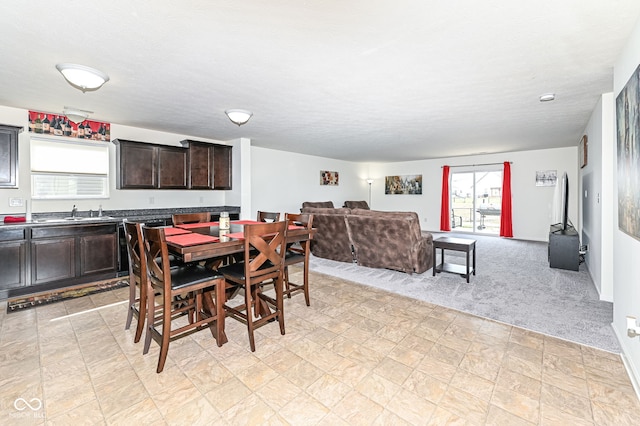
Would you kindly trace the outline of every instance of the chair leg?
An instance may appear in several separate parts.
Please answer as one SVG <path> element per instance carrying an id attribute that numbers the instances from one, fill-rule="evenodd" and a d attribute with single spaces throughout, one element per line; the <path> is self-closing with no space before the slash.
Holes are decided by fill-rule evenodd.
<path id="1" fill-rule="evenodd" d="M 284 271 L 284 281 L 286 292 L 288 298 L 291 298 L 289 282 L 289 273 L 288 266 L 285 266 Z"/>
<path id="2" fill-rule="evenodd" d="M 216 312 L 215 314 L 217 318 L 216 321 L 216 330 L 217 334 L 216 339 L 217 346 L 220 347 L 225 343 L 223 340 L 225 323 L 226 311 L 225 313 L 224 305 L 226 297 L 226 284 L 224 279 L 220 279 L 216 284 L 215 293 L 216 297 L 215 304 Z"/>
<path id="3" fill-rule="evenodd" d="M 140 293 L 138 314 L 138 322 L 134 339 L 134 343 L 138 343 L 142 335 L 142 332 L 144 328 L 147 311 L 147 291 L 145 288 L 143 291 L 143 286 L 141 285 L 141 289 Z"/>
<path id="4" fill-rule="evenodd" d="M 246 284 L 249 288 L 245 287 L 245 303 L 246 319 L 250 345 L 251 352 L 255 352 L 254 328 L 252 311 L 253 307 L 252 299 L 254 295 L 254 293 L 251 288 L 250 284 Z"/>
<path id="5" fill-rule="evenodd" d="M 136 297 L 136 286 L 134 281 L 133 283 L 131 279 L 129 281 L 130 292 L 129 290 L 129 308 L 126 322 L 125 326 L 125 330 L 129 330 L 132 320 L 133 314 L 133 310 L 135 305 Z"/>
<path id="6" fill-rule="evenodd" d="M 171 303 L 173 303 L 169 295 L 164 294 L 164 301 L 162 317 L 162 331 L 160 352 L 159 357 L 157 369 L 157 373 L 161 373 L 163 370 L 165 364 L 169 346 L 171 334 Z"/>
<path id="7" fill-rule="evenodd" d="M 143 354 L 147 354 L 149 350 L 152 338 L 152 334 L 154 325 L 155 309 L 155 293 L 152 288 L 148 288 L 147 291 L 147 308 L 146 306 L 147 315 L 145 339 L 143 351 Z"/>
<path id="8" fill-rule="evenodd" d="M 303 288 L 305 299 L 306 305 L 310 307 L 309 285 L 309 272 L 308 265 L 309 263 L 307 258 L 304 263 L 303 270 Z"/>
<path id="9" fill-rule="evenodd" d="M 277 314 L 281 335 L 285 335 L 284 314 L 283 288 L 283 279 L 281 274 L 276 281 L 276 286 L 275 290 L 276 294 L 276 305 L 278 312 L 278 316 Z"/>

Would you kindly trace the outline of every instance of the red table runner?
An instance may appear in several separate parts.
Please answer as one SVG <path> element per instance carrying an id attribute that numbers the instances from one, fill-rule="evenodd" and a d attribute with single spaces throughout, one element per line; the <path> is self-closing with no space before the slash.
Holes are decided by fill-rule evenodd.
<path id="1" fill-rule="evenodd" d="M 162 229 L 164 229 L 165 236 L 170 236 L 184 234 L 190 233 L 192 232 L 184 229 L 183 229 L 172 227 L 167 227 Z"/>
<path id="2" fill-rule="evenodd" d="M 166 237 L 167 241 L 172 243 L 183 247 L 193 245 L 218 242 L 219 238 L 207 235 L 196 233 L 189 233 L 187 234 L 183 234 Z"/>

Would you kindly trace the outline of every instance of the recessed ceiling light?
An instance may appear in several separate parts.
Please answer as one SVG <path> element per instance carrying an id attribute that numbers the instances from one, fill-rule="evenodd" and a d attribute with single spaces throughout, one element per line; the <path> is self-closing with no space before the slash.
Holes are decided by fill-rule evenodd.
<path id="1" fill-rule="evenodd" d="M 553 93 L 547 93 L 542 95 L 539 97 L 540 102 L 546 102 L 555 100 L 555 94 Z"/>

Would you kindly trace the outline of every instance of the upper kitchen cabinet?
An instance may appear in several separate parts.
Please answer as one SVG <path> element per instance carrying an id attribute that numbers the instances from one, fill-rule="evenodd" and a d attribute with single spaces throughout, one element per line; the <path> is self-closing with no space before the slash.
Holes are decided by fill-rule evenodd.
<path id="1" fill-rule="evenodd" d="M 115 139 L 113 142 L 117 147 L 117 189 L 154 189 L 158 188 L 158 150 L 156 145 L 133 141 Z"/>
<path id="2" fill-rule="evenodd" d="M 189 189 L 213 189 L 213 156 L 214 154 L 213 145 L 205 143 L 189 141 L 182 141 L 183 146 L 188 147 L 189 167 Z"/>
<path id="3" fill-rule="evenodd" d="M 112 141 L 117 147 L 117 168 L 118 172 L 117 189 L 231 189 L 231 146 L 212 144 L 186 140 L 182 141 L 182 147 L 165 145 L 118 139 Z"/>
<path id="4" fill-rule="evenodd" d="M 232 189 L 232 170 L 231 166 L 232 162 L 232 148 L 231 146 L 187 140 L 182 141 L 183 146 L 188 147 L 189 165 L 189 189 L 205 189 L 228 190 Z"/>
<path id="5" fill-rule="evenodd" d="M 22 128 L 21 127 L 6 125 L 0 125 L 0 188 L 17 188 L 18 186 L 17 180 L 18 174 L 18 135 Z"/>
<path id="6" fill-rule="evenodd" d="M 187 150 L 181 147 L 163 146 L 157 146 L 159 163 L 158 170 L 158 181 L 160 189 L 187 189 L 188 154 Z"/>
<path id="7" fill-rule="evenodd" d="M 225 145 L 214 145 L 214 188 L 212 189 L 227 190 L 232 189 L 232 147 Z"/>

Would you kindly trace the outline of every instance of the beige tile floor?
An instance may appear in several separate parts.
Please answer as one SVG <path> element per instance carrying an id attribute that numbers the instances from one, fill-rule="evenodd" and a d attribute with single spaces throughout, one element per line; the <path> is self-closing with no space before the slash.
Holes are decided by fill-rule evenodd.
<path id="1" fill-rule="evenodd" d="M 311 273 L 312 307 L 306 307 L 301 293 L 285 301 L 286 335 L 281 337 L 275 322 L 258 330 L 256 352 L 250 353 L 245 326 L 231 319 L 226 322 L 229 342 L 220 349 L 206 330 L 171 344 L 164 373 L 155 374 L 158 352 L 155 342 L 149 355 L 142 355 L 142 343 L 133 344 L 133 329 L 124 331 L 126 288 L 6 315 L 6 303 L 0 304 L 0 424 L 173 424 L 410 425 L 639 425 L 640 405 L 619 356 L 598 350 L 333 278 Z"/>

